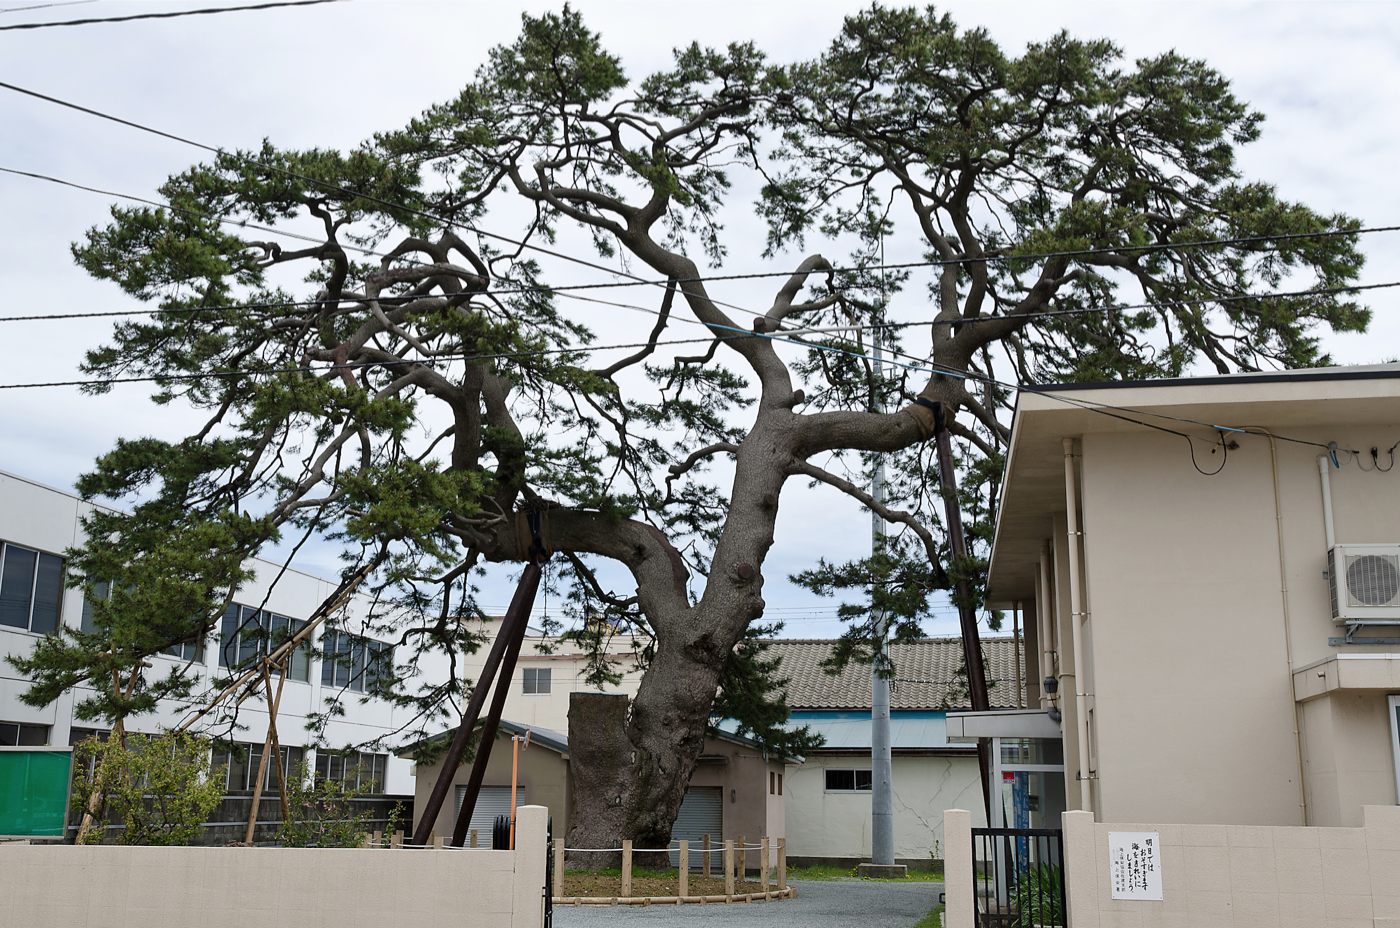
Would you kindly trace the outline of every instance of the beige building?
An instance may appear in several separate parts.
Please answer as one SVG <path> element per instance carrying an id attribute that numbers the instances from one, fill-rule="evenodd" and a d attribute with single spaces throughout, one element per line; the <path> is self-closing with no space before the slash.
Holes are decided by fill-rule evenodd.
<path id="1" fill-rule="evenodd" d="M 969 714 L 949 718 L 950 737 L 999 736 L 999 760 L 1031 781 L 1041 809 L 1062 757 L 1064 805 L 1093 812 L 1098 822 L 1360 826 L 1365 806 L 1394 806 L 1400 787 L 1400 471 L 1400 365 L 1106 385 L 1072 385 L 1019 394 L 989 580 L 989 600 L 996 607 L 1022 610 L 1026 630 L 1031 712 L 989 717 Z"/>
<path id="2" fill-rule="evenodd" d="M 687 791 L 672 837 L 673 848 L 682 838 L 690 841 L 698 856 L 705 835 L 718 847 L 725 839 L 755 844 L 767 836 L 773 845 L 786 835 L 783 790 L 784 758 L 766 754 L 749 739 L 711 728 Z M 574 794 L 567 734 L 502 718 L 470 825 L 481 847 L 490 846 L 492 824 L 496 816 L 509 813 L 513 762 L 515 762 L 516 807 L 528 804 L 547 807 L 557 836 L 566 836 L 573 802 L 584 800 Z M 449 799 L 440 810 L 432 832 L 446 838 L 451 837 L 471 772 L 470 759 L 457 769 Z M 416 781 L 415 810 L 424 809 L 441 770 L 441 760 L 414 764 Z M 447 742 L 450 731 L 399 751 L 412 759 L 427 742 Z M 757 867 L 760 856 L 755 852 L 749 854 L 749 864 Z"/>

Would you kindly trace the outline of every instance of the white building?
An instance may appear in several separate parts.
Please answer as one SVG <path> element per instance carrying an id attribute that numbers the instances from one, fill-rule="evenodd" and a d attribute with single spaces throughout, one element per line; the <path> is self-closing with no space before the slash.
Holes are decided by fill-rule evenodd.
<path id="1" fill-rule="evenodd" d="M 834 675 L 823 664 L 833 655 L 831 639 L 771 639 L 769 654 L 780 659 L 779 676 L 787 679 L 785 696 L 791 712 L 790 726 L 807 726 L 824 740 L 823 746 L 807 754 L 803 764 L 789 767 L 787 778 L 787 826 L 789 857 L 795 863 L 852 867 L 871 858 L 871 690 L 869 665 L 852 662 Z M 944 859 L 943 813 L 948 808 L 971 809 L 978 825 L 985 821 L 976 745 L 949 742 L 946 721 L 947 711 L 967 706 L 965 680 L 958 674 L 964 660 L 960 638 L 929 638 L 890 645 L 892 663 L 890 728 L 895 862 L 923 870 Z M 1015 708 L 1024 701 L 1021 645 L 1011 637 L 982 638 L 991 704 L 998 709 Z"/>
<path id="2" fill-rule="evenodd" d="M 291 660 L 279 707 L 277 731 L 288 770 L 302 763 L 319 774 L 365 788 L 381 811 L 389 798 L 411 799 L 414 789 L 410 763 L 381 748 L 343 754 L 315 746 L 315 738 L 306 728 L 308 716 L 325 709 L 327 697 L 339 696 L 345 713 L 326 722 L 321 743 L 332 748 L 363 744 L 393 733 L 411 720 L 407 712 L 376 699 L 360 702 L 378 661 L 393 660 L 392 645 L 353 633 L 364 612 L 362 603 L 352 603 L 343 631 L 314 633 L 311 647 Z M 94 507 L 76 496 L 0 471 L 0 657 L 30 654 L 37 640 L 60 623 L 77 629 L 85 620 L 83 591 L 64 586 L 64 551 L 83 542 L 80 518 Z M 151 660 L 174 668 L 185 665 L 196 677 L 195 693 L 208 691 L 216 678 L 266 646 L 267 636 L 248 633 L 261 626 L 272 633 L 305 620 L 337 586 L 337 582 L 295 570 L 279 573 L 281 565 L 255 560 L 255 579 L 237 593 L 227 615 L 207 640 L 186 642 Z M 19 698 L 29 685 L 8 662 L 0 661 L 0 745 L 65 746 L 96 730 L 73 716 L 74 705 L 86 695 L 81 687 L 42 708 L 29 707 Z M 267 728 L 266 703 L 257 699 L 243 704 L 238 714 L 239 730 L 232 736 L 247 752 L 217 752 L 215 770 L 225 778 L 228 799 L 219 810 L 215 837 L 241 837 L 242 822 L 237 820 L 238 799 L 251 793 Z M 180 705 L 162 705 L 159 711 L 128 719 L 128 731 L 152 731 L 177 724 L 185 713 Z M 264 802 L 259 821 L 275 819 L 276 801 Z M 350 655 L 349 660 L 322 660 L 325 649 Z"/>

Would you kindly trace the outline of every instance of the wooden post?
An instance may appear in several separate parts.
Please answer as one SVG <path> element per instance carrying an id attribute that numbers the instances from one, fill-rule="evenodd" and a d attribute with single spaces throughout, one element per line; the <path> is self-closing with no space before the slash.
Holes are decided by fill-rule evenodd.
<path id="1" fill-rule="evenodd" d="M 444 848 L 444 837 L 439 835 L 432 838 L 431 848 L 435 850 Z"/>
<path id="2" fill-rule="evenodd" d="M 478 842 L 477 831 L 473 829 L 470 832 L 469 838 L 470 842 L 469 846 L 474 849 L 478 847 Z"/>
<path id="3" fill-rule="evenodd" d="M 678 871 L 678 897 L 685 898 L 688 894 L 689 854 L 689 841 L 682 838 L 679 842 Z"/>
<path id="4" fill-rule="evenodd" d="M 747 842 L 746 835 L 740 834 L 738 844 L 738 853 L 736 857 L 736 879 L 742 883 L 746 877 L 747 869 Z"/>
<path id="5" fill-rule="evenodd" d="M 382 831 L 375 831 L 372 836 L 372 846 L 378 848 L 381 844 L 383 837 Z"/>
<path id="6" fill-rule="evenodd" d="M 711 877 L 711 857 L 712 859 L 711 837 L 709 833 L 703 834 L 703 850 L 702 873 L 707 880 Z"/>
<path id="7" fill-rule="evenodd" d="M 553 864 L 554 868 L 553 891 L 555 896 L 564 896 L 564 875 L 565 847 L 564 840 L 555 843 Z"/>
<path id="8" fill-rule="evenodd" d="M 398 848 L 402 847 L 404 832 L 400 830 L 394 832 L 391 838 L 390 847 L 393 848 Z"/>
<path id="9" fill-rule="evenodd" d="M 621 897 L 631 897 L 633 843 L 631 839 L 622 839 L 622 854 Z"/>
<path id="10" fill-rule="evenodd" d="M 786 841 L 785 837 L 778 838 L 777 883 L 778 889 L 785 891 L 787 888 L 787 874 Z"/>
<path id="11" fill-rule="evenodd" d="M 734 873 L 734 844 L 733 839 L 724 841 L 723 856 L 723 866 L 725 877 L 725 889 L 726 901 L 732 901 L 735 886 Z"/>
<path id="12" fill-rule="evenodd" d="M 760 852 L 761 856 L 760 867 L 760 884 L 762 889 L 765 893 L 769 890 L 770 854 L 770 839 L 765 835 L 760 842 Z"/>

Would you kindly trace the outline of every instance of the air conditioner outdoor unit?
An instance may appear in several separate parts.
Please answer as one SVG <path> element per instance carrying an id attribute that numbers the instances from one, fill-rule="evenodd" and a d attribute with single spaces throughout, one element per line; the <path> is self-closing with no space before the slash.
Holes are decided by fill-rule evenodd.
<path id="1" fill-rule="evenodd" d="M 1400 619 L 1400 544 L 1338 545 L 1328 550 L 1328 576 L 1334 622 L 1364 622 L 1368 620 Z"/>

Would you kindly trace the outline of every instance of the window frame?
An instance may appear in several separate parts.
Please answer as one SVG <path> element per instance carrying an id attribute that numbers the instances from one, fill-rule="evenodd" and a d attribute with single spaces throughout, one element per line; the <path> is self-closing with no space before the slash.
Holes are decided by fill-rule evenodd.
<path id="1" fill-rule="evenodd" d="M 1400 694 L 1388 695 L 1389 721 L 1391 736 L 1391 746 L 1395 765 L 1396 797 L 1397 805 L 1400 805 Z"/>
<path id="2" fill-rule="evenodd" d="M 522 669 L 522 690 L 524 695 L 550 695 L 552 691 L 552 667 L 533 667 L 527 666 Z M 542 679 L 544 689 L 540 688 Z M 533 674 L 533 682 L 530 681 Z"/>
<path id="3" fill-rule="evenodd" d="M 44 723 L 9 721 L 0 720 L 0 747 L 17 747 L 24 748 L 49 747 L 52 734 L 52 726 Z M 27 730 L 31 735 L 37 731 L 42 734 L 42 741 L 35 743 L 27 742 L 24 737 Z M 15 739 L 13 742 L 6 740 L 6 728 L 12 728 Z"/>
<path id="4" fill-rule="evenodd" d="M 383 678 L 392 674 L 394 646 L 387 642 L 339 629 L 328 629 L 323 633 L 317 653 L 321 662 L 321 687 L 334 687 L 341 690 L 373 695 Z"/>
<path id="5" fill-rule="evenodd" d="M 263 748 L 263 744 L 247 742 L 235 742 L 226 747 L 214 747 L 211 752 L 210 763 L 211 777 L 222 777 L 224 795 L 229 796 L 251 795 L 255 787 L 257 770 Z M 289 781 L 296 775 L 298 766 L 304 764 L 306 748 L 298 745 L 279 744 L 279 753 L 282 757 L 284 774 Z M 265 773 L 262 795 L 278 795 L 275 764 L 268 763 Z M 229 781 L 234 770 L 233 755 L 234 751 L 241 752 L 241 777 L 243 785 L 235 786 Z"/>
<path id="6" fill-rule="evenodd" d="M 185 663 L 205 664 L 209 631 L 205 629 L 193 636 L 156 652 L 156 656 L 167 657 Z M 98 580 L 91 583 L 93 595 L 89 596 L 84 588 L 82 608 L 80 613 L 79 628 L 83 633 L 96 633 L 96 628 L 93 613 L 93 603 L 98 600 L 106 600 L 111 594 L 111 580 Z"/>
<path id="7" fill-rule="evenodd" d="M 322 748 L 317 750 L 312 772 L 315 778 L 339 783 L 349 791 L 366 787 L 365 797 L 386 795 L 389 758 L 387 753 L 354 750 L 345 752 Z M 353 772 L 353 783 L 350 776 Z"/>
<path id="8" fill-rule="evenodd" d="M 281 642 L 274 640 L 279 631 L 284 631 L 290 637 L 305 627 L 306 621 L 269 610 L 231 601 L 219 621 L 218 667 L 236 672 L 270 653 Z M 311 680 L 310 661 L 311 641 L 305 641 L 290 656 L 287 677 L 289 681 L 309 684 Z M 230 637 L 226 637 L 226 629 L 230 622 L 230 610 L 236 610 Z M 244 642 L 244 632 L 251 627 L 248 641 Z M 276 629 L 280 619 L 284 622 L 282 629 Z M 273 674 L 280 674 L 279 670 L 273 669 Z"/>
<path id="9" fill-rule="evenodd" d="M 869 768 L 842 768 L 830 767 L 824 769 L 824 792 L 830 793 L 853 794 L 871 794 L 873 786 L 873 771 Z M 831 777 L 833 773 L 838 774 L 847 773 L 851 774 L 852 787 L 831 786 Z M 860 784 L 860 774 L 864 774 L 866 783 L 863 788 Z"/>
<path id="10" fill-rule="evenodd" d="M 0 590 L 2 587 L 11 548 L 32 554 L 35 558 L 30 573 L 27 601 L 26 622 L 23 626 L 0 622 L 0 630 L 8 630 L 36 635 L 55 634 L 63 624 L 63 610 L 66 586 L 65 581 L 67 562 L 63 556 L 41 549 L 0 539 Z M 58 582 L 52 628 L 36 631 L 34 627 L 35 613 L 39 589 L 39 578 L 46 558 L 58 561 Z"/>

